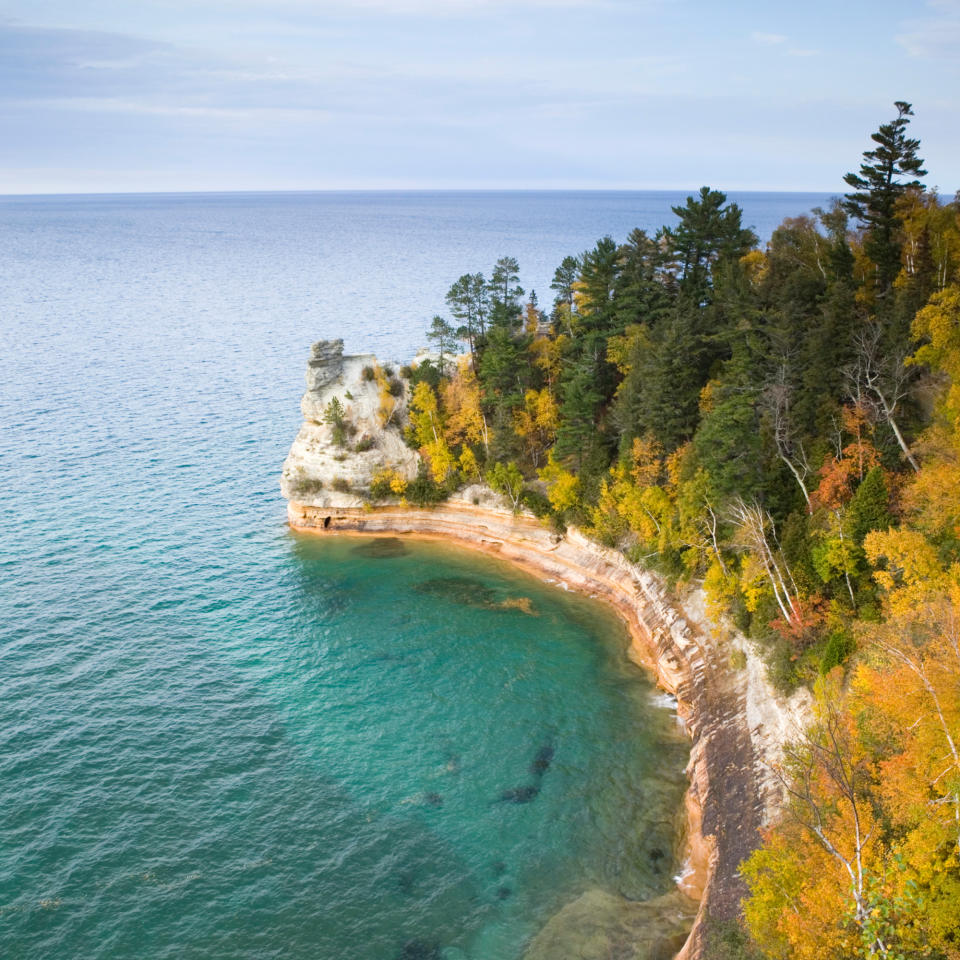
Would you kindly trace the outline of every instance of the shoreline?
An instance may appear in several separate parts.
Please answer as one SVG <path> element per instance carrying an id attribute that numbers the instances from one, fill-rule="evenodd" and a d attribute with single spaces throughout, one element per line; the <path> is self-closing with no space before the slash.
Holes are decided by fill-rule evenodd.
<path id="1" fill-rule="evenodd" d="M 562 536 L 545 528 L 534 518 L 454 498 L 440 505 L 423 508 L 400 505 L 365 508 L 304 505 L 291 500 L 288 505 L 288 523 L 296 532 L 338 536 L 386 534 L 428 541 L 448 542 L 504 559 L 534 575 L 608 604 L 626 624 L 630 638 L 628 657 L 652 674 L 657 686 L 677 698 L 677 712 L 691 741 L 684 806 L 686 822 L 683 865 L 676 889 L 700 905 L 678 960 L 701 958 L 708 920 L 727 921 L 736 918 L 744 888 L 738 873 L 739 862 L 759 844 L 759 831 L 780 798 L 771 795 L 763 733 L 751 729 L 751 699 L 746 677 L 729 664 L 729 654 L 699 620 L 670 599 L 654 575 L 630 563 L 621 553 L 592 541 L 574 527 Z M 773 710 L 784 713 L 790 710 L 769 691 Z"/>

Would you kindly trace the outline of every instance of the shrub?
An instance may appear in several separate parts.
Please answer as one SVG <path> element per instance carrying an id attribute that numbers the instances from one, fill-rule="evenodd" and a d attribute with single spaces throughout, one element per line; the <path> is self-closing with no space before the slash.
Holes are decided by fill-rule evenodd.
<path id="1" fill-rule="evenodd" d="M 324 485 L 322 479 L 307 476 L 301 469 L 291 478 L 290 482 L 293 492 L 302 495 L 310 495 L 318 493 L 323 489 Z"/>
<path id="2" fill-rule="evenodd" d="M 388 391 L 392 397 L 398 397 L 402 395 L 404 387 L 402 381 L 393 376 L 388 383 Z"/>
<path id="3" fill-rule="evenodd" d="M 427 470 L 425 464 L 421 462 L 418 469 L 417 477 L 407 485 L 407 497 L 410 501 L 419 506 L 425 506 L 438 503 L 446 499 L 450 492 L 447 488 L 436 483 Z"/>
<path id="4" fill-rule="evenodd" d="M 406 478 L 396 470 L 385 468 L 376 473 L 373 477 L 370 486 L 370 498 L 377 500 L 402 496 L 406 493 L 408 485 Z"/>
<path id="5" fill-rule="evenodd" d="M 542 493 L 534 489 L 524 489 L 521 494 L 520 499 L 520 503 L 539 518 L 546 518 L 551 516 L 553 511 L 548 497 Z"/>
<path id="6" fill-rule="evenodd" d="M 346 493 L 352 492 L 349 482 L 344 477 L 336 477 L 332 480 L 331 485 L 332 489 L 339 492 Z"/>
<path id="7" fill-rule="evenodd" d="M 385 365 L 383 368 L 383 372 L 387 378 L 394 378 L 394 368 L 390 365 Z"/>
<path id="8" fill-rule="evenodd" d="M 355 451 L 360 453 L 369 451 L 377 446 L 376 441 L 372 436 L 364 436 L 355 444 Z"/>
<path id="9" fill-rule="evenodd" d="M 745 669 L 747 665 L 747 657 L 745 652 L 738 648 L 734 648 L 730 651 L 728 659 L 731 669 L 738 671 Z"/>
<path id="10" fill-rule="evenodd" d="M 374 367 L 370 365 L 367 365 L 362 368 L 361 376 L 363 381 L 367 382 L 371 382 L 375 380 L 376 374 Z"/>

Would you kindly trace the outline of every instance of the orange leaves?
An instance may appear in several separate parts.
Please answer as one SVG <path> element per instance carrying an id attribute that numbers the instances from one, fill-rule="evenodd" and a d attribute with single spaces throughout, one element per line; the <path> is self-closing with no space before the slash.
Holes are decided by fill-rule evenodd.
<path id="1" fill-rule="evenodd" d="M 855 485 L 861 481 L 872 468 L 880 463 L 879 455 L 871 440 L 873 429 L 866 408 L 856 405 L 843 407 L 843 432 L 853 438 L 839 454 L 827 458 L 819 472 L 821 480 L 812 498 L 817 505 L 836 510 L 846 504 L 852 495 Z"/>

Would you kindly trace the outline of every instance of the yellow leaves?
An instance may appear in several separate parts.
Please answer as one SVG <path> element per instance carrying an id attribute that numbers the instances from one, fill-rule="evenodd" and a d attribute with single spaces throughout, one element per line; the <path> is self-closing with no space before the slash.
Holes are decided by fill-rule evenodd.
<path id="1" fill-rule="evenodd" d="M 464 445 L 459 458 L 459 469 L 461 474 L 465 480 L 479 480 L 481 475 L 478 463 L 475 455 L 470 447 Z"/>
<path id="2" fill-rule="evenodd" d="M 755 249 L 740 258 L 740 263 L 744 268 L 749 281 L 753 285 L 757 285 L 764 280 L 768 272 L 769 266 L 767 257 L 760 249 Z"/>
<path id="3" fill-rule="evenodd" d="M 960 540 L 960 460 L 941 456 L 924 460 L 920 472 L 915 475 L 903 495 L 903 504 L 917 526 L 929 536 L 936 537 L 947 532 Z M 940 450 L 946 452 L 948 441 L 945 437 L 940 445 Z"/>
<path id="4" fill-rule="evenodd" d="M 714 396 L 721 382 L 715 378 L 707 382 L 701 390 L 699 395 L 698 406 L 701 416 L 705 416 L 713 411 L 715 402 Z"/>
<path id="5" fill-rule="evenodd" d="M 389 496 L 403 497 L 406 491 L 408 482 L 405 476 L 398 471 L 391 468 L 383 468 L 373 475 L 370 486 L 371 494 L 377 499 Z"/>
<path id="6" fill-rule="evenodd" d="M 426 381 L 421 381 L 417 385 L 410 403 L 410 411 L 411 431 L 422 455 L 428 460 L 431 474 L 435 482 L 439 484 L 444 482 L 455 467 L 456 461 L 445 440 L 442 431 L 442 426 L 436 394 Z"/>
<path id="7" fill-rule="evenodd" d="M 559 407 L 552 393 L 547 387 L 539 391 L 531 389 L 527 390 L 524 397 L 524 407 L 513 411 L 514 432 L 523 439 L 539 435 L 545 445 L 553 441 L 559 420 Z"/>
<path id="8" fill-rule="evenodd" d="M 632 365 L 632 358 L 641 349 L 649 349 L 651 344 L 647 328 L 642 325 L 632 325 L 627 327 L 623 335 L 613 336 L 607 340 L 607 360 L 616 366 L 619 372 L 624 376 L 628 374 Z"/>
<path id="9" fill-rule="evenodd" d="M 460 363 L 454 376 L 443 388 L 444 405 L 447 415 L 443 430 L 445 440 L 452 447 L 466 443 L 488 445 L 489 439 L 485 418 L 482 410 L 480 388 L 475 374 L 468 361 Z"/>
<path id="10" fill-rule="evenodd" d="M 946 374 L 951 380 L 938 405 L 938 412 L 949 424 L 954 434 L 960 433 L 960 286 L 953 285 L 933 295 L 928 304 L 917 313 L 913 321 L 912 332 L 914 339 L 929 341 L 918 348 L 909 362 L 926 364 L 932 369 Z M 954 448 L 960 447 L 955 435 Z"/>
<path id="11" fill-rule="evenodd" d="M 554 510 L 561 513 L 579 503 L 580 489 L 580 479 L 570 472 L 563 469 L 555 460 L 551 452 L 546 466 L 538 471 L 538 476 L 546 484 L 548 499 Z"/>
<path id="12" fill-rule="evenodd" d="M 631 451 L 632 463 L 631 475 L 638 486 L 652 486 L 659 481 L 663 466 L 661 445 L 652 433 L 648 433 L 643 437 L 634 438 Z"/>
<path id="13" fill-rule="evenodd" d="M 864 540 L 864 550 L 868 560 L 875 568 L 874 579 L 886 592 L 891 612 L 894 616 L 903 614 L 923 603 L 930 595 L 946 585 L 947 580 L 934 548 L 919 531 L 901 528 L 884 531 L 871 531 Z"/>
<path id="14" fill-rule="evenodd" d="M 763 598 L 768 591 L 766 570 L 757 558 L 752 554 L 747 554 L 743 560 L 740 578 L 740 589 L 743 596 L 745 605 L 748 611 L 754 612 L 758 609 Z"/>
<path id="15" fill-rule="evenodd" d="M 703 587 L 706 598 L 708 611 L 715 620 L 728 611 L 732 600 L 736 597 L 739 587 L 736 573 L 724 569 L 716 558 L 708 567 L 703 580 Z"/>
<path id="16" fill-rule="evenodd" d="M 913 321 L 911 331 L 914 339 L 918 341 L 929 341 L 918 348 L 910 362 L 926 364 L 934 369 L 943 371 L 956 380 L 960 380 L 960 286 L 952 285 L 931 296 L 927 305 L 918 311 Z"/>
<path id="17" fill-rule="evenodd" d="M 553 339 L 546 337 L 537 337 L 531 342 L 529 350 L 533 357 L 533 364 L 543 372 L 548 382 L 555 382 L 561 371 L 564 346 L 569 341 L 565 334 Z"/>

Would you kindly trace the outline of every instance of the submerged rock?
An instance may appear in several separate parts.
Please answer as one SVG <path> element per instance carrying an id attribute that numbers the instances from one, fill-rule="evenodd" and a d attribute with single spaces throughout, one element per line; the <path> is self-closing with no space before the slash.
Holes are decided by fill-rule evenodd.
<path id="1" fill-rule="evenodd" d="M 496 596 L 493 590 L 481 581 L 468 577 L 452 576 L 431 579 L 415 585 L 413 590 L 426 595 L 447 600 L 461 605 L 482 608 L 492 608 L 497 605 Z"/>
<path id="2" fill-rule="evenodd" d="M 531 773 L 537 776 L 542 776 L 549 768 L 554 756 L 555 751 L 553 746 L 549 744 L 545 744 L 539 750 L 535 758 L 530 767 Z"/>
<path id="3" fill-rule="evenodd" d="M 406 942 L 401 950 L 396 956 L 396 960 L 442 960 L 442 952 L 439 944 L 435 942 L 430 942 L 416 939 Z"/>
<path id="4" fill-rule="evenodd" d="M 536 615 L 529 597 L 516 597 L 499 600 L 494 590 L 481 581 L 469 577 L 453 576 L 437 578 L 422 582 L 414 587 L 415 591 L 465 606 L 491 610 L 518 609 L 527 614 Z"/>
<path id="5" fill-rule="evenodd" d="M 677 891 L 651 900 L 639 902 L 630 901 L 600 889 L 592 889 L 562 908 L 531 941 L 523 960 L 608 960 L 611 956 L 623 960 L 670 960 L 683 945 L 696 915 L 697 904 Z"/>
<path id="6" fill-rule="evenodd" d="M 540 791 L 539 786 L 529 785 L 509 789 L 502 792 L 497 802 L 520 804 L 527 803 L 536 798 Z"/>
<path id="7" fill-rule="evenodd" d="M 391 559 L 409 555 L 410 551 L 400 539 L 395 537 L 378 537 L 364 542 L 353 548 L 352 553 L 369 559 Z"/>

